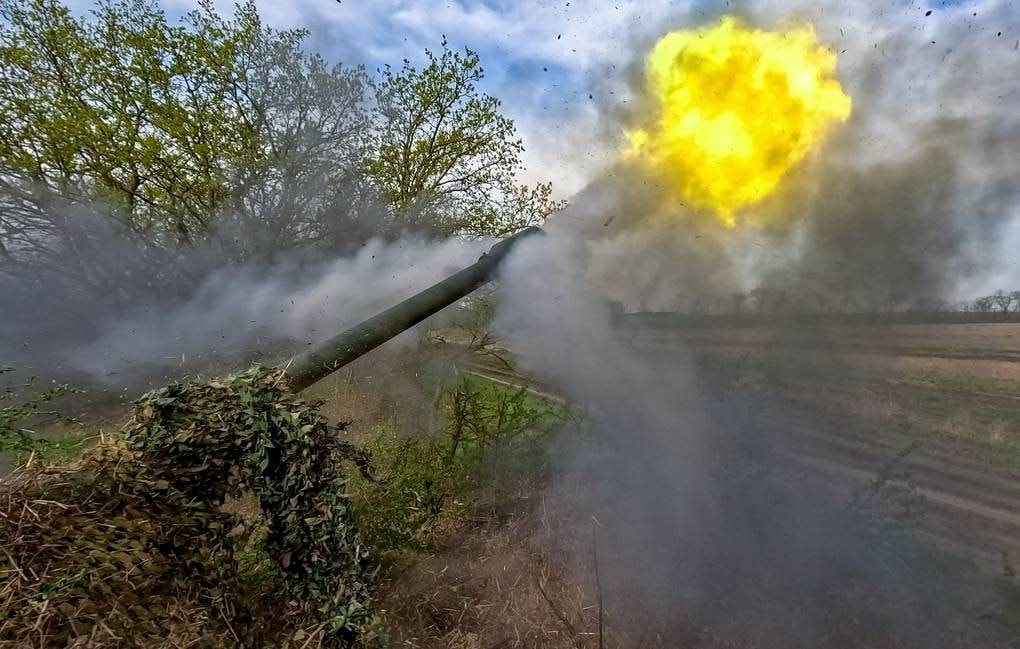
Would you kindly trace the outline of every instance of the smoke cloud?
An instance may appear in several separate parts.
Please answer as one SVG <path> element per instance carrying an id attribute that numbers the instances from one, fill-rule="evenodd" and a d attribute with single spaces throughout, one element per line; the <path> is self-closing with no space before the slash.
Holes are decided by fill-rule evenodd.
<path id="1" fill-rule="evenodd" d="M 715 388 L 683 349 L 640 351 L 616 326 L 599 277 L 589 273 L 599 248 L 575 237 L 569 228 L 552 227 L 549 237 L 523 243 L 504 266 L 495 328 L 513 349 L 521 368 L 584 407 L 591 434 L 555 460 L 558 471 L 543 496 L 549 507 L 568 512 L 557 540 L 566 547 L 581 582 L 591 583 L 593 553 L 598 556 L 602 595 L 615 637 L 624 647 L 658 637 L 660 647 L 686 645 L 806 648 L 861 646 L 936 647 L 995 646 L 996 636 L 963 612 L 985 604 L 963 603 L 959 584 L 905 539 L 877 530 L 829 496 L 808 487 L 775 457 L 787 430 L 812 430 L 818 424 L 778 403 Z"/>
<path id="2" fill-rule="evenodd" d="M 98 212 L 80 211 L 66 216 L 77 221 L 89 237 L 75 239 L 75 250 L 59 251 L 60 271 L 40 263 L 14 269 L 0 281 L 0 312 L 4 312 L 4 327 L 0 335 L 0 357 L 24 375 L 35 374 L 109 386 L 136 388 L 168 377 L 210 367 L 225 368 L 262 357 L 274 361 L 331 336 L 474 262 L 491 242 L 479 239 L 434 241 L 407 234 L 391 240 L 371 239 L 350 255 L 328 260 L 294 251 L 274 263 L 224 264 L 214 251 L 202 246 L 178 256 L 137 246 Z M 82 272 L 68 274 L 67 268 L 78 265 Z"/>
<path id="3" fill-rule="evenodd" d="M 73 367 L 102 375 L 145 368 L 145 364 L 177 359 L 236 360 L 311 345 L 336 334 L 474 262 L 484 249 L 484 242 L 452 240 L 434 243 L 409 238 L 387 243 L 377 239 L 367 243 L 356 255 L 309 267 L 285 263 L 268 268 L 248 267 L 220 269 L 203 282 L 188 301 L 168 308 L 155 304 L 138 307 L 134 313 L 104 324 L 102 335 L 76 349 L 70 361 Z"/>
<path id="4" fill-rule="evenodd" d="M 619 164 L 598 177 L 571 202 L 597 215 L 581 231 L 599 240 L 602 260 L 629 258 L 631 263 L 604 262 L 613 269 L 593 269 L 616 299 L 632 310 L 693 310 L 721 300 L 728 307 L 728 292 L 763 288 L 784 294 L 788 308 L 811 310 L 871 311 L 922 307 L 973 297 L 967 291 L 992 290 L 1016 243 L 1001 240 L 1020 216 L 1019 160 L 1013 153 L 1020 144 L 1020 79 L 1013 72 L 1019 59 L 1020 18 L 1007 2 L 988 2 L 936 8 L 825 4 L 791 8 L 788 3 L 747 6 L 739 13 L 752 25 L 771 31 L 812 21 L 820 40 L 838 54 L 838 77 L 854 102 L 852 117 L 788 174 L 773 195 L 737 215 L 738 230 L 709 227 L 710 215 L 667 197 L 668 191 Z M 622 132 L 655 118 L 647 101 L 642 58 L 649 48 L 642 38 L 643 47 L 634 47 L 625 102 L 603 109 L 601 132 L 617 149 Z M 700 11 L 660 26 L 660 33 L 680 27 L 710 23 L 714 19 Z M 685 288 L 672 291 L 661 282 L 680 273 Z M 584 207 L 598 201 L 603 210 Z"/>

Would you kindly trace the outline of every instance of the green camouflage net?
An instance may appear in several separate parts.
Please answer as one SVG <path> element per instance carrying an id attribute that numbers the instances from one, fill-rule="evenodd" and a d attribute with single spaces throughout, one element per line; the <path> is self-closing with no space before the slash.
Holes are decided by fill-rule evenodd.
<path id="1" fill-rule="evenodd" d="M 4 481 L 0 494 L 0 545 L 7 563 L 0 575 L 0 641 L 33 646 L 149 645 L 153 646 L 294 645 L 348 647 L 376 644 L 378 621 L 371 604 L 373 570 L 352 518 L 342 461 L 353 460 L 367 473 L 368 458 L 341 439 L 316 406 L 285 391 L 280 371 L 256 366 L 242 373 L 209 383 L 173 384 L 142 396 L 120 437 L 92 449 L 73 467 L 23 471 Z M 246 592 L 238 555 L 250 540 L 250 525 L 222 508 L 229 498 L 257 499 L 261 513 L 265 553 L 281 577 L 282 591 L 269 603 Z"/>

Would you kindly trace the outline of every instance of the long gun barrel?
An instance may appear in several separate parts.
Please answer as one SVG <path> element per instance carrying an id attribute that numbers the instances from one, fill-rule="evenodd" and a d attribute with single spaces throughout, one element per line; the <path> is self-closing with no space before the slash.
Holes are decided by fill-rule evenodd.
<path id="1" fill-rule="evenodd" d="M 543 232 L 539 227 L 529 227 L 497 243 L 474 264 L 344 332 L 293 358 L 284 369 L 288 386 L 294 393 L 299 392 L 472 292 L 492 279 L 498 266 L 513 246 L 523 238 Z"/>

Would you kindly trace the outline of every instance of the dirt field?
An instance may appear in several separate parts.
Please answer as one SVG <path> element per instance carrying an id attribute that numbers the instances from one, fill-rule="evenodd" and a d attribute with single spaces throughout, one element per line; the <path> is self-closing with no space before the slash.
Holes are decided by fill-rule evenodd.
<path id="1" fill-rule="evenodd" d="M 790 329 L 774 328 L 738 328 L 655 330 L 630 330 L 634 345 L 657 354 L 691 350 L 703 366 L 715 368 L 720 379 L 752 392 L 764 393 L 790 402 L 811 413 L 819 425 L 811 430 L 790 430 L 782 455 L 844 496 L 863 483 L 874 480 L 877 472 L 900 453 L 907 452 L 895 465 L 894 478 L 897 483 L 914 487 L 924 503 L 919 529 L 946 548 L 981 560 L 985 565 L 1009 574 L 1020 555 L 1020 388 L 1020 324 L 941 324 L 848 326 Z"/>
<path id="2" fill-rule="evenodd" d="M 750 435 L 756 426 L 770 431 L 772 475 L 838 511 L 853 507 L 871 511 L 903 532 L 911 553 L 934 553 L 910 569 L 890 565 L 879 572 L 902 572 L 917 580 L 893 600 L 914 598 L 916 590 L 945 587 L 974 605 L 939 633 L 937 642 L 880 629 L 866 605 L 854 615 L 858 621 L 845 627 L 833 621 L 869 599 L 884 597 L 889 583 L 861 581 L 859 594 L 835 596 L 816 615 L 832 615 L 826 640 L 803 640 L 803 646 L 1010 646 L 1014 631 L 981 627 L 980 619 L 1016 625 L 1016 578 L 1020 559 L 1020 324 L 942 324 L 938 325 L 871 325 L 788 328 L 622 328 L 630 344 L 656 362 L 692 364 L 706 390 L 738 394 L 754 411 Z M 801 647 L 790 627 L 777 620 L 773 629 L 728 622 L 691 629 L 683 625 L 697 619 L 695 615 L 658 629 L 687 643 L 647 642 L 647 646 L 770 646 L 778 637 Z M 556 396 L 556 390 L 502 367 L 486 365 L 475 369 L 494 380 L 529 385 L 535 392 Z M 952 586 L 921 586 L 924 579 L 952 564 Z M 721 612 L 734 603 L 731 596 L 721 591 L 716 605 Z M 769 585 L 748 585 L 747 589 L 768 597 Z M 613 638 L 621 647 L 636 640 L 627 634 Z M 506 646 L 532 646 L 513 642 Z"/>

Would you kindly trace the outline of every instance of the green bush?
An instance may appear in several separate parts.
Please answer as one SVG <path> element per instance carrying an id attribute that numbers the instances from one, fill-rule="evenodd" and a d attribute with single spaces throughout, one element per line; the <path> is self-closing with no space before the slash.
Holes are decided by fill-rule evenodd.
<path id="1" fill-rule="evenodd" d="M 521 476 L 534 474 L 544 461 L 547 441 L 571 416 L 567 410 L 535 396 L 524 390 L 469 376 L 444 391 L 439 401 L 443 422 L 432 436 L 407 436 L 389 426 L 381 426 L 369 443 L 376 474 L 376 482 L 356 478 L 352 479 L 352 492 L 362 533 L 371 546 L 382 550 L 423 549 L 430 545 L 432 530 L 449 518 L 483 489 L 509 489 L 513 480 L 504 480 L 508 473 Z"/>
<path id="2" fill-rule="evenodd" d="M 69 439 L 49 439 L 40 437 L 28 427 L 31 420 L 46 416 L 52 419 L 67 420 L 61 414 L 53 410 L 44 410 L 42 406 L 63 395 L 81 393 L 81 390 L 73 389 L 63 383 L 39 392 L 35 387 L 36 377 L 31 377 L 17 390 L 12 386 L 6 386 L 0 393 L 0 452 L 28 453 L 35 451 L 57 451 L 66 446 L 73 445 Z M 0 375 L 13 371 L 12 368 L 0 367 Z M 19 393 L 34 394 L 28 398 L 19 398 Z"/>

